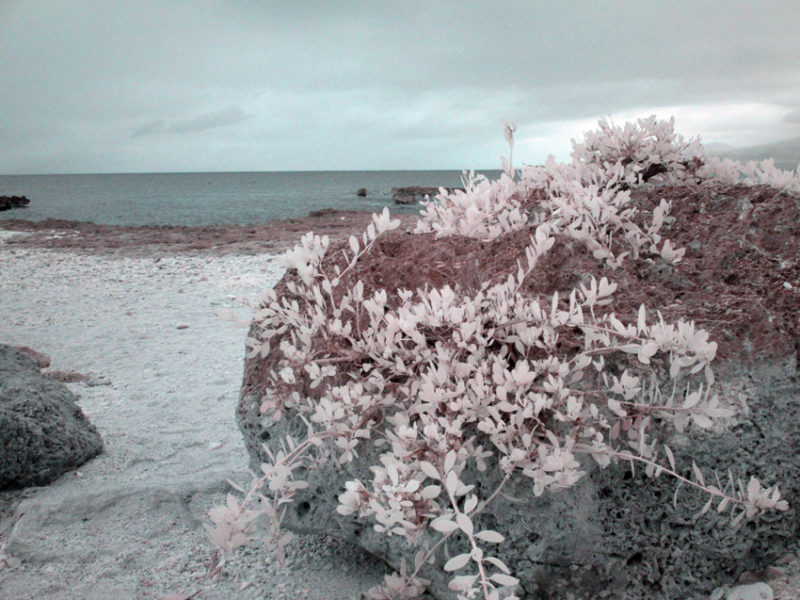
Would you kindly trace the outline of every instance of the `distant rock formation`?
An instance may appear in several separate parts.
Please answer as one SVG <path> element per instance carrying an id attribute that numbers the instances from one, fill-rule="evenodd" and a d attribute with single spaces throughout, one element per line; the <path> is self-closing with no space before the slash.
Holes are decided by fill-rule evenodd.
<path id="1" fill-rule="evenodd" d="M 68 471 L 77 468 L 101 452 L 104 447 L 99 432 L 87 419 L 76 402 L 77 398 L 65 385 L 42 375 L 38 364 L 27 354 L 7 345 L 0 345 L 0 489 L 20 488 L 47 485 Z"/>
<path id="2" fill-rule="evenodd" d="M 357 192 L 357 196 L 361 197 L 365 197 L 367 196 L 367 192 L 366 188 L 359 188 Z"/>
<path id="3" fill-rule="evenodd" d="M 424 200 L 426 196 L 435 197 L 439 192 L 439 187 L 433 187 L 409 186 L 407 187 L 400 187 L 391 189 L 392 196 L 395 204 L 413 204 L 420 200 Z M 445 188 L 449 193 L 457 189 L 463 190 L 463 188 Z"/>
<path id="4" fill-rule="evenodd" d="M 27 205 L 31 202 L 27 197 L 23 196 L 0 196 L 0 210 L 8 210 L 14 208 L 22 207 Z"/>

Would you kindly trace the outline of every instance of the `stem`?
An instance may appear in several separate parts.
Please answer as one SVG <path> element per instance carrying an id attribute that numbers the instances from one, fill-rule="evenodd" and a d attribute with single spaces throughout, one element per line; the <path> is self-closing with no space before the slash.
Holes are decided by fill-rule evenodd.
<path id="1" fill-rule="evenodd" d="M 487 578 L 482 559 L 476 561 L 478 566 L 481 585 L 485 600 L 489 600 L 488 580 Z M 452 492 L 448 489 L 448 495 L 452 507 L 456 514 L 462 514 L 458 507 L 457 502 Z M 473 535 L 468 535 L 470 544 L 473 550 L 478 550 Z"/>
<path id="2" fill-rule="evenodd" d="M 436 549 L 459 529 L 456 529 L 444 535 L 431 547 L 420 562 L 419 566 L 415 568 L 414 572 L 405 579 L 406 583 L 410 582 L 418 575 L 420 570 Z M 480 514 L 494 499 L 500 492 L 509 479 L 511 474 L 507 474 L 496 489 L 482 505 L 480 503 L 473 513 L 475 515 Z"/>
<path id="3" fill-rule="evenodd" d="M 680 481 L 711 495 L 726 499 L 736 504 L 745 505 L 745 502 L 736 497 L 728 496 L 720 490 L 709 488 L 683 476 L 680 475 L 674 471 L 659 464 L 652 460 L 625 452 L 619 452 L 611 450 L 608 454 L 624 460 L 637 461 L 654 467 L 662 470 Z"/>
<path id="4" fill-rule="evenodd" d="M 327 437 L 332 437 L 332 432 L 321 432 L 307 439 L 297 446 L 290 452 L 280 460 L 274 463 L 271 469 L 261 477 L 253 484 L 243 500 L 240 504 L 240 509 L 235 517 L 241 516 L 241 510 L 251 501 L 252 497 L 263 485 L 268 479 L 274 467 L 293 461 L 300 452 L 303 452 L 313 445 L 311 440 L 315 438 L 319 438 L 323 439 Z"/>

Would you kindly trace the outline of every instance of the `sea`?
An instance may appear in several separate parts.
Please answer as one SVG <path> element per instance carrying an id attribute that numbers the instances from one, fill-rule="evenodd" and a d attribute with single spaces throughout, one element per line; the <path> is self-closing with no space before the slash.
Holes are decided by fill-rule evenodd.
<path id="1" fill-rule="evenodd" d="M 388 206 L 393 213 L 414 213 L 420 211 L 420 205 L 394 205 L 391 188 L 409 186 L 452 187 L 461 186 L 462 171 L 312 171 L 308 172 L 244 172 L 42 175 L 0 175 L 0 195 L 24 195 L 32 202 L 26 207 L 0 212 L 0 219 L 16 218 L 37 221 L 49 218 L 81 221 L 109 225 L 169 225 L 254 224 L 278 219 L 303 217 L 314 211 L 330 208 L 376 212 Z M 487 177 L 498 178 L 500 171 L 483 171 Z M 357 192 L 361 187 L 367 190 L 367 197 L 358 197 Z"/>

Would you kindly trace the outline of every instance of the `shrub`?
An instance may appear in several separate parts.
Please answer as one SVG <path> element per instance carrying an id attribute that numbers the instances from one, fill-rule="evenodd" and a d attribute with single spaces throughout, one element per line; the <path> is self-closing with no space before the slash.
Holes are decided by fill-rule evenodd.
<path id="1" fill-rule="evenodd" d="M 371 289 L 355 276 L 355 267 L 383 234 L 399 226 L 384 209 L 359 239 L 353 236 L 343 257 L 327 257 L 328 239 L 308 233 L 283 259 L 291 274 L 281 298 L 271 289 L 253 316 L 258 334 L 247 342 L 252 356 L 278 355 L 261 410 L 277 419 L 288 409 L 302 416 L 308 427 L 304 440 L 288 438 L 282 450 L 274 454 L 248 488 L 235 486 L 245 497 L 210 511 L 212 541 L 227 554 L 249 540 L 257 514 L 267 515 L 267 541 L 280 557 L 290 538 L 279 529 L 286 504 L 305 485 L 300 470 L 333 456 L 341 463 L 352 461 L 361 446 L 385 439 L 388 446 L 371 469 L 373 479 L 345 481 L 337 512 L 374 521 L 375 530 L 417 544 L 426 528 L 442 534 L 438 542 L 417 552 L 413 573 L 393 575 L 369 593 L 372 599 L 416 598 L 425 587 L 416 574 L 443 541 L 461 531 L 469 545 L 442 566 L 446 572 L 460 572 L 449 585 L 462 598 L 499 599 L 499 589 L 517 583 L 507 567 L 488 550 L 505 539 L 501 532 L 475 529 L 474 517 L 488 507 L 512 475 L 530 478 L 534 495 L 568 489 L 586 473 L 585 455 L 604 468 L 616 460 L 640 464 L 648 476 L 668 475 L 709 495 L 702 513 L 714 506 L 737 522 L 770 509 L 787 510 L 777 487 L 763 487 L 759 479 L 708 484 L 696 463 L 689 478 L 678 473 L 672 452 L 651 430 L 671 426 L 679 431 L 716 427 L 734 414 L 713 392 L 716 343 L 691 322 L 670 323 L 641 305 L 635 323 L 624 323 L 608 309 L 617 285 L 603 276 L 546 298 L 528 292 L 525 286 L 560 235 L 575 240 L 612 268 L 642 254 L 667 264 L 680 262 L 683 252 L 661 236 L 661 226 L 669 220 L 670 204 L 664 201 L 648 216 L 632 208 L 627 188 L 657 177 L 667 180 L 704 176 L 699 142 L 685 142 L 673 133 L 673 121 L 659 122 L 653 117 L 619 128 L 600 122 L 600 130 L 575 143 L 572 165 L 547 164 L 514 172 L 510 157 L 498 182 L 465 173 L 465 191 L 441 192 L 423 211 L 416 231 L 492 239 L 527 228 L 533 233 L 515 272 L 500 281 L 482 283 L 477 290 L 449 286 L 412 290 Z M 468 462 L 482 472 L 488 462 L 497 463 L 505 476 L 499 486 L 483 498 L 461 479 Z M 653 366 L 668 365 L 671 393 L 660 389 Z M 605 358 L 613 355 L 624 368 L 615 375 L 606 368 Z M 571 336 L 576 342 L 568 352 L 558 342 Z M 513 148 L 513 126 L 506 126 L 506 139 Z"/>

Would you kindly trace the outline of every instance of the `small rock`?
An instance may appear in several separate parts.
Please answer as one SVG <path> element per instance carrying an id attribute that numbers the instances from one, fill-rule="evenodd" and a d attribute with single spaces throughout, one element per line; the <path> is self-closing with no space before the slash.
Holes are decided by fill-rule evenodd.
<path id="1" fill-rule="evenodd" d="M 177 327 L 178 330 L 188 329 L 189 327 L 188 325 L 184 324 L 181 324 L 177 325 Z"/>
<path id="2" fill-rule="evenodd" d="M 98 375 L 90 374 L 85 381 L 85 384 L 90 387 L 105 386 L 110 386 L 111 382 L 106 376 L 102 375 Z"/>
<path id="3" fill-rule="evenodd" d="M 761 582 L 745 585 L 741 585 L 731 588 L 726 595 L 726 600 L 774 600 L 774 594 L 772 589 L 768 584 Z"/>
<path id="4" fill-rule="evenodd" d="M 26 346 L 14 346 L 15 349 L 27 355 L 35 361 L 41 370 L 42 369 L 50 366 L 51 361 L 50 357 L 46 354 L 42 352 L 37 351 Z"/>
<path id="5" fill-rule="evenodd" d="M 79 372 L 70 370 L 57 370 L 47 369 L 42 371 L 42 375 L 50 379 L 64 383 L 88 382 L 89 376 Z"/>
<path id="6" fill-rule="evenodd" d="M 357 192 L 357 196 L 362 197 L 366 197 L 367 193 L 367 192 L 366 188 L 359 188 Z"/>

